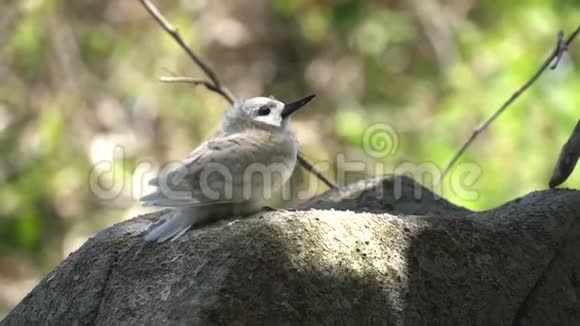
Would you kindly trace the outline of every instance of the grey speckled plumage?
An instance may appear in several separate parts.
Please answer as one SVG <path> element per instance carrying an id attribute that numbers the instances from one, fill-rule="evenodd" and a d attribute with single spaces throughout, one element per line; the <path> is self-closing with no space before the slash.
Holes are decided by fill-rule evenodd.
<path id="1" fill-rule="evenodd" d="M 314 95 L 286 104 L 271 98 L 261 97 L 252 98 L 235 104 L 227 110 L 220 131 L 193 151 L 176 167 L 149 181 L 156 188 L 155 192 L 140 199 L 144 205 L 173 208 L 157 222 L 151 225 L 145 235 L 145 240 L 161 242 L 177 239 L 193 226 L 225 218 L 250 214 L 259 210 L 264 199 L 268 197 L 271 191 L 281 187 L 291 175 L 296 163 L 298 147 L 293 131 L 288 127 L 288 120 L 291 114 L 314 98 Z"/>

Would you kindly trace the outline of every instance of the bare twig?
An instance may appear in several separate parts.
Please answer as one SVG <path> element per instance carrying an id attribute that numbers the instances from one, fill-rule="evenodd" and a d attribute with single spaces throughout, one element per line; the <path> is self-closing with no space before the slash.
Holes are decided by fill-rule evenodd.
<path id="1" fill-rule="evenodd" d="M 565 42 L 563 42 L 563 33 L 561 30 L 558 34 L 558 41 L 556 46 L 550 55 L 544 62 L 536 73 L 514 93 L 511 96 L 507 101 L 502 104 L 500 108 L 489 117 L 485 122 L 475 129 L 469 138 L 454 155 L 441 174 L 439 180 L 440 184 L 451 168 L 476 138 L 483 131 L 493 122 L 497 119 L 500 114 L 504 112 L 509 105 L 510 105 L 525 91 L 539 78 L 548 67 L 555 69 L 563 54 L 574 40 L 580 31 L 580 26 L 578 26 L 576 30 L 571 34 Z"/>
<path id="2" fill-rule="evenodd" d="M 559 31 L 558 33 L 558 37 L 556 46 L 555 51 L 555 59 L 550 69 L 554 70 L 555 69 L 556 69 L 563 55 L 567 49 L 567 45 L 564 41 L 564 35 L 563 31 Z"/>
<path id="3" fill-rule="evenodd" d="M 181 76 L 163 76 L 158 79 L 162 82 L 171 83 L 186 83 L 190 84 L 199 85 L 211 84 L 211 83 L 205 80 L 191 77 Z"/>
<path id="4" fill-rule="evenodd" d="M 227 89 L 221 86 L 220 82 L 216 75 L 210 67 L 194 53 L 192 49 L 186 44 L 178 32 L 176 28 L 174 28 L 149 0 L 140 0 L 144 7 L 166 32 L 172 36 L 172 37 L 181 47 L 194 62 L 204 73 L 209 79 L 216 89 L 220 89 L 222 91 L 216 91 L 219 93 L 231 103 L 235 102 L 235 97 L 229 91 L 225 92 Z"/>
<path id="5" fill-rule="evenodd" d="M 580 156 L 580 122 L 579 120 L 576 126 L 568 140 L 562 148 L 557 162 L 554 168 L 553 173 L 549 182 L 549 187 L 553 188 L 559 185 L 565 181 L 573 171 Z"/>
<path id="6" fill-rule="evenodd" d="M 167 82 L 184 82 L 196 85 L 203 85 L 208 89 L 219 94 L 232 105 L 236 100 L 232 92 L 223 86 L 210 66 L 206 64 L 203 60 L 196 55 L 191 48 L 187 45 L 178 32 L 149 0 L 139 0 L 149 13 L 159 24 L 180 46 L 187 54 L 190 58 L 203 72 L 209 80 L 205 80 L 187 77 L 162 77 L 160 81 Z M 335 184 L 330 181 L 312 166 L 309 162 L 298 154 L 298 161 L 301 166 L 318 178 L 331 188 L 338 188 Z"/>
<path id="7" fill-rule="evenodd" d="M 170 83 L 184 83 L 196 85 L 202 85 L 206 87 L 208 89 L 212 91 L 220 93 L 219 92 L 219 90 L 210 82 L 206 80 L 194 78 L 192 77 L 184 77 L 180 76 L 172 77 L 168 76 L 159 77 L 161 82 Z"/>
<path id="8" fill-rule="evenodd" d="M 300 155 L 296 156 L 300 165 L 305 169 L 314 175 L 324 183 L 330 188 L 335 189 L 337 189 L 337 186 L 335 185 L 322 175 L 313 165 Z"/>

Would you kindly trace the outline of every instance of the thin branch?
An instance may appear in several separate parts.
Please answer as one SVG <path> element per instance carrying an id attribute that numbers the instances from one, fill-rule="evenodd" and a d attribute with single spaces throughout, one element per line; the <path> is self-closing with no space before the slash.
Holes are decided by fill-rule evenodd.
<path id="1" fill-rule="evenodd" d="M 164 77 L 160 77 L 160 81 L 166 83 L 183 83 L 192 84 L 196 86 L 199 85 L 205 86 L 208 89 L 212 91 L 220 93 L 219 92 L 219 90 L 210 82 L 206 80 L 190 77 L 174 76 L 176 77 L 170 76 L 162 76 Z"/>
<path id="2" fill-rule="evenodd" d="M 507 101 L 502 104 L 500 108 L 489 117 L 484 123 L 474 130 L 472 134 L 469 138 L 454 155 L 441 174 L 439 180 L 439 184 L 441 183 L 451 168 L 481 132 L 485 130 L 489 125 L 497 119 L 499 115 L 505 111 L 509 106 L 539 78 L 548 67 L 555 69 L 563 54 L 574 40 L 580 32 L 580 26 L 578 26 L 576 30 L 571 34 L 565 42 L 563 42 L 563 33 L 561 30 L 558 34 L 558 41 L 556 46 L 548 58 L 544 62 L 536 73 L 514 93 L 511 96 Z"/>
<path id="3" fill-rule="evenodd" d="M 305 169 L 314 175 L 329 187 L 329 188 L 334 189 L 338 189 L 338 187 L 330 181 L 317 170 L 315 169 L 313 165 L 300 155 L 296 156 L 300 165 L 301 164 L 304 169 Z"/>
<path id="4" fill-rule="evenodd" d="M 160 81 L 167 82 L 185 82 L 197 85 L 203 85 L 210 90 L 219 94 L 232 105 L 236 100 L 232 92 L 223 86 L 210 66 L 206 64 L 203 60 L 196 55 L 191 48 L 187 45 L 178 32 L 149 0 L 139 0 L 144 7 L 148 12 L 159 24 L 180 46 L 187 54 L 190 58 L 203 72 L 209 80 L 203 80 L 187 77 L 162 77 Z M 331 188 L 337 189 L 337 186 L 325 177 L 318 171 L 306 160 L 298 154 L 298 161 L 300 165 L 308 171 L 313 174 Z"/>
<path id="5" fill-rule="evenodd" d="M 211 68 L 193 52 L 193 51 L 184 41 L 178 32 L 177 29 L 172 26 L 158 10 L 149 0 L 140 0 L 143 5 L 146 9 L 157 21 L 164 30 L 173 37 L 173 38 L 182 48 L 195 63 L 204 73 L 216 87 L 216 88 L 220 88 L 220 82 Z M 228 97 L 229 102 L 234 102 L 233 97 Z"/>
<path id="6" fill-rule="evenodd" d="M 555 59 L 550 69 L 554 70 L 555 69 L 556 69 L 563 55 L 567 49 L 567 45 L 564 41 L 564 35 L 563 31 L 559 31 L 558 33 L 558 37 L 555 54 Z"/>
<path id="7" fill-rule="evenodd" d="M 161 82 L 170 83 L 184 83 L 198 85 L 206 84 L 210 84 L 211 83 L 205 80 L 191 77 L 179 76 L 163 76 L 159 78 Z"/>

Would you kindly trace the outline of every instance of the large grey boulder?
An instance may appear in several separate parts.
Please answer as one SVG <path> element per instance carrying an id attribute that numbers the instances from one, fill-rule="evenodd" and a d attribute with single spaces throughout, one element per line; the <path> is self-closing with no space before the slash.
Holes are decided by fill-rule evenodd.
<path id="1" fill-rule="evenodd" d="M 159 214 L 144 215 L 108 228 L 89 240 L 43 279 L 3 321 L 1 325 L 117 325 L 121 324 L 150 325 L 166 324 L 195 325 L 297 324 L 410 325 L 580 325 L 580 204 L 580 192 L 568 190 L 554 190 L 535 192 L 489 211 L 473 212 L 453 205 L 422 188 L 422 196 L 417 196 L 418 185 L 408 178 L 388 178 L 363 181 L 337 191 L 331 191 L 306 203 L 296 211 L 276 211 L 259 214 L 237 222 L 224 221 L 191 231 L 176 241 L 159 245 L 144 242 L 140 234 Z M 377 199 L 376 188 L 382 189 L 384 195 Z"/>

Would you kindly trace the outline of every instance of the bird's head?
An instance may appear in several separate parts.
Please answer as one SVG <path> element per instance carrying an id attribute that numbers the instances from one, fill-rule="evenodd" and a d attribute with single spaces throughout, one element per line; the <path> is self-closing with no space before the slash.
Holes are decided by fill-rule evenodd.
<path id="1" fill-rule="evenodd" d="M 289 117 L 313 99 L 316 95 L 310 95 L 299 100 L 288 103 L 284 103 L 273 98 L 267 97 L 256 97 L 245 100 L 235 104 L 226 114 L 224 125 L 224 129 L 236 128 L 236 124 L 244 125 L 249 123 L 256 126 L 260 126 L 280 128 L 286 128 Z"/>

